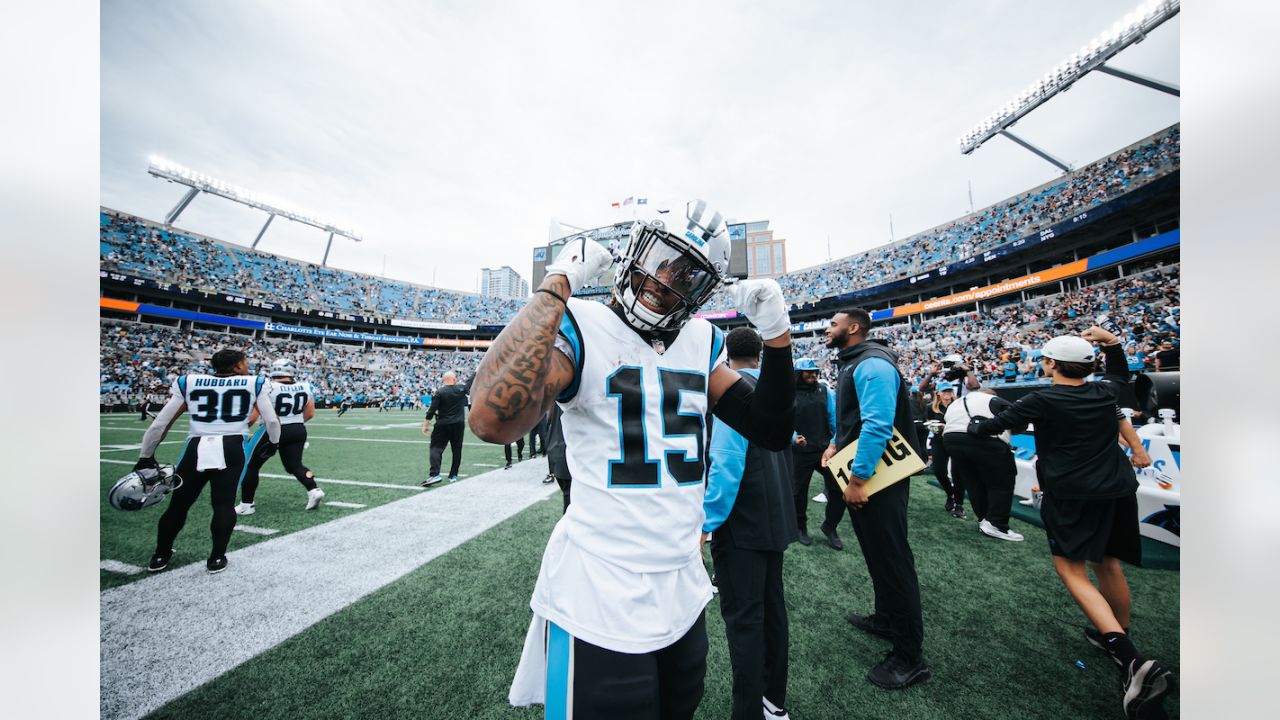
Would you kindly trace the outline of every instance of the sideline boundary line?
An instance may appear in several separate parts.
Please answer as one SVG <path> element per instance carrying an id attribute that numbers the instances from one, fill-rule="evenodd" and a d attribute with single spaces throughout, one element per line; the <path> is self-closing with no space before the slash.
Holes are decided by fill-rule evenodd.
<path id="1" fill-rule="evenodd" d="M 100 597 L 100 712 L 103 719 L 139 718 L 289 639 L 552 494 L 557 486 L 540 483 L 546 471 L 539 463 L 527 463 L 507 471 L 492 471 L 480 482 L 457 483 L 386 504 L 228 553 L 228 571 L 210 576 L 200 563 L 179 567 L 103 592 Z"/>

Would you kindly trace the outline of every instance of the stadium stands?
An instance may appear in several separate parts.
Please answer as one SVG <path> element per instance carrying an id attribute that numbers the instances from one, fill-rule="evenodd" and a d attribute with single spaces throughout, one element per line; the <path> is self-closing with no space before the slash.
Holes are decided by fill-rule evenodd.
<path id="1" fill-rule="evenodd" d="M 100 261 L 103 269 L 193 288 L 231 293 L 292 306 L 386 319 L 395 318 L 501 326 L 520 309 L 525 300 L 505 300 L 379 278 L 288 259 L 166 228 L 106 209 L 101 214 Z M 1180 167 L 1180 129 L 1177 125 L 1041 187 L 1008 199 L 970 215 L 902 240 L 829 263 L 788 273 L 777 278 L 791 304 L 800 304 L 905 277 L 996 247 L 1131 190 Z M 731 309 L 726 296 L 720 292 L 707 304 L 706 311 Z"/>
<path id="2" fill-rule="evenodd" d="M 1106 315 L 1120 327 L 1132 371 L 1154 370 L 1154 352 L 1163 339 L 1180 346 L 1180 263 L 1149 269 L 1139 274 L 1066 292 L 1008 304 L 982 314 L 970 312 L 928 319 L 921 323 L 885 325 L 873 329 L 873 336 L 886 341 L 898 353 L 903 374 L 911 383 L 918 383 L 930 364 L 951 353 L 959 353 L 985 383 L 1003 382 L 1005 363 L 1011 360 L 1018 366 L 1018 380 L 1031 380 L 1039 377 L 1038 351 L 1054 335 L 1080 331 L 1094 324 L 1098 315 Z M 835 369 L 823 335 L 794 339 L 796 356 L 815 357 L 826 379 L 834 379 Z"/>
<path id="3" fill-rule="evenodd" d="M 158 386 L 168 387 L 176 375 L 191 372 L 208 372 L 208 359 L 217 349 L 228 346 L 241 349 L 249 356 L 251 369 L 265 374 L 274 358 L 292 357 L 303 376 L 313 382 L 320 403 L 334 403 L 349 396 L 359 405 L 387 398 L 413 402 L 439 386 L 442 373 L 452 369 L 465 379 L 476 370 L 483 354 L 470 352 L 432 351 L 384 348 L 366 349 L 355 346 L 329 343 L 319 344 L 277 339 L 257 339 L 242 335 L 199 330 L 181 330 L 172 327 L 125 321 L 102 320 L 101 329 L 100 405 L 117 405 L 121 402 L 105 402 L 108 395 L 127 397 L 126 403 Z"/>

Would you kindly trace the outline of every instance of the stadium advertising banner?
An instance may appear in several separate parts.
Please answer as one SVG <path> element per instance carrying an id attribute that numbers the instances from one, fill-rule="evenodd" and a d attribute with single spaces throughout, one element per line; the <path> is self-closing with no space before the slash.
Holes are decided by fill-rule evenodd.
<path id="1" fill-rule="evenodd" d="M 395 318 L 390 320 L 389 324 L 394 326 L 420 329 L 439 330 L 448 330 L 452 331 L 459 330 L 473 331 L 476 326 L 472 324 L 460 323 L 452 323 L 412 320 L 408 319 Z"/>
<path id="2" fill-rule="evenodd" d="M 267 322 L 263 324 L 263 329 L 269 331 L 304 335 L 327 338 L 348 340 L 418 345 L 423 344 L 423 338 L 339 330 L 308 327 L 288 324 Z"/>

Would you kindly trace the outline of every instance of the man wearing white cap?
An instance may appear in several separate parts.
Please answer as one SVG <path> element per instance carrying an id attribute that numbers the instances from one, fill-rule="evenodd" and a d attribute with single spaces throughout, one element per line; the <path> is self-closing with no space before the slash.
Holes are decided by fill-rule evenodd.
<path id="1" fill-rule="evenodd" d="M 1037 454 L 1036 476 L 1044 493 L 1041 512 L 1055 566 L 1066 587 L 1093 625 L 1085 628 L 1085 639 L 1109 655 L 1122 671 L 1124 687 L 1123 708 L 1128 718 L 1164 717 L 1163 700 L 1171 688 L 1172 674 L 1157 661 L 1140 655 L 1127 634 L 1132 596 L 1119 561 L 1139 564 L 1141 556 L 1136 497 L 1137 481 L 1132 466 L 1145 467 L 1152 464 L 1130 422 L 1124 417 L 1117 402 L 1117 380 L 1085 381 L 1094 369 L 1094 341 L 1102 345 L 1108 368 L 1126 365 L 1118 338 L 1100 327 L 1091 327 L 1079 336 L 1057 336 L 1044 345 L 1041 363 L 1053 386 L 1027 395 L 992 418 L 973 418 L 967 432 L 976 435 L 995 435 L 1005 431 L 1019 432 L 1034 422 Z M 1125 455 L 1116 438 L 1121 437 L 1133 451 L 1131 462 Z M 1099 585 L 1091 583 L 1087 568 L 1093 568 Z"/>

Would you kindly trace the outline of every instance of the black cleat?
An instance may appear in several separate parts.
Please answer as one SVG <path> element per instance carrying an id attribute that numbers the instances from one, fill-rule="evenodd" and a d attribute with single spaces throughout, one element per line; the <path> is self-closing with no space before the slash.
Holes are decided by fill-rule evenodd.
<path id="1" fill-rule="evenodd" d="M 216 574 L 226 569 L 228 562 L 226 556 L 220 556 L 218 557 L 210 557 L 206 563 L 206 567 L 209 574 Z"/>
<path id="2" fill-rule="evenodd" d="M 829 546 L 833 549 L 838 551 L 842 551 L 844 547 L 841 540 L 834 529 L 824 525 L 820 528 L 826 539 Z"/>
<path id="3" fill-rule="evenodd" d="M 1173 677 L 1171 672 L 1166 669 L 1156 660 L 1138 657 L 1128 663 L 1125 673 L 1123 707 L 1126 717 L 1130 720 L 1161 720 L 1168 717 L 1163 705 L 1164 699 L 1172 687 Z"/>
<path id="4" fill-rule="evenodd" d="M 811 537 L 805 531 L 801 531 L 798 536 L 797 541 L 802 545 L 807 546 L 811 545 L 812 541 Z"/>
<path id="5" fill-rule="evenodd" d="M 165 570 L 169 565 L 174 553 L 172 549 L 166 554 L 156 554 L 152 556 L 147 568 L 148 572 L 159 572 Z"/>
<path id="6" fill-rule="evenodd" d="M 931 671 L 922 659 L 914 661 L 908 661 L 899 657 L 896 653 L 891 651 L 882 662 L 872 668 L 866 676 L 869 681 L 879 687 L 886 689 L 905 689 L 915 685 L 928 682 L 932 677 Z"/>
<path id="7" fill-rule="evenodd" d="M 855 613 L 850 613 L 845 619 L 856 628 L 870 634 L 892 640 L 894 636 L 889 624 L 882 618 L 875 615 L 863 615 Z"/>
<path id="8" fill-rule="evenodd" d="M 950 497 L 948 497 L 944 507 L 945 507 L 945 511 L 949 513 L 953 511 L 955 506 L 955 501 Z"/>
<path id="9" fill-rule="evenodd" d="M 951 511 L 952 517 L 963 520 L 968 519 L 964 509 L 963 505 L 957 503 Z"/>

